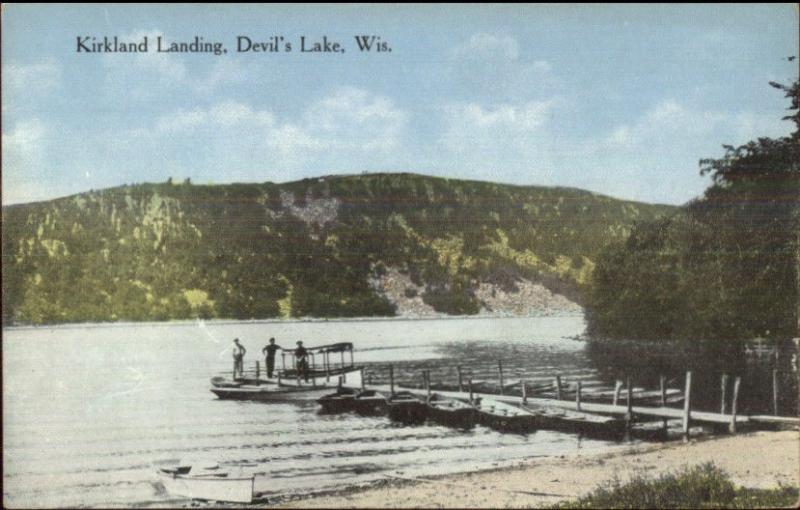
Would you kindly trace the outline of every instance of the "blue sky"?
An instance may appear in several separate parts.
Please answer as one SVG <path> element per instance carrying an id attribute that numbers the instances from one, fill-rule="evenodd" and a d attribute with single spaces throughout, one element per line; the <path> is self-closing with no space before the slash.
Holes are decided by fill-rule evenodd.
<path id="1" fill-rule="evenodd" d="M 2 13 L 2 198 L 4 204 L 34 201 L 123 184 L 191 178 L 194 183 L 281 182 L 325 174 L 400 171 L 519 184 L 578 187 L 613 196 L 644 201 L 679 204 L 701 194 L 709 182 L 698 174 L 698 159 L 722 155 L 721 144 L 739 144 L 761 136 L 782 136 L 792 129 L 782 118 L 788 102 L 767 81 L 790 82 L 798 75 L 797 63 L 785 59 L 798 53 L 798 13 L 795 5 L 681 5 L 665 6 L 509 5 L 241 6 L 4 5 Z M 148 36 L 148 54 L 77 53 L 76 36 L 113 37 L 139 41 Z M 158 35 L 166 41 L 191 41 L 195 36 L 225 44 L 227 55 L 156 53 L 154 45 Z M 240 34 L 261 42 L 279 34 L 294 44 L 294 51 L 268 54 L 237 53 L 236 42 Z M 297 52 L 300 35 L 315 41 L 324 35 L 343 44 L 344 54 L 313 54 Z M 359 53 L 355 35 L 375 35 L 389 43 L 392 52 Z"/>

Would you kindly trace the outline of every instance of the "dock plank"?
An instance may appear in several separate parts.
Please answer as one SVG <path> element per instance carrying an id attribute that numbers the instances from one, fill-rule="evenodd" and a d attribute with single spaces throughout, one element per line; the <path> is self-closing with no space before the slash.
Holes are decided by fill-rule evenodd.
<path id="1" fill-rule="evenodd" d="M 683 409 L 664 407 L 647 407 L 633 405 L 632 412 L 636 415 L 658 418 L 675 419 L 683 419 Z M 628 406 L 589 402 L 581 402 L 581 411 L 589 413 L 605 414 L 615 416 L 626 416 Z M 729 415 L 700 411 L 691 411 L 691 421 L 718 424 L 729 424 L 733 418 Z M 571 410 L 575 410 L 575 403 L 570 401 L 529 397 L 527 400 L 528 404 L 562 408 Z M 523 399 L 519 396 L 474 393 L 474 397 L 479 398 L 493 399 L 504 403 L 520 405 Z M 469 398 L 468 393 L 464 393 L 452 391 L 439 391 L 440 394 L 447 397 L 465 400 Z M 745 415 L 736 415 L 736 423 L 746 423 L 750 422 L 750 417 Z M 415 394 L 424 395 L 426 391 L 411 388 L 406 389 Z M 379 391 L 389 391 L 389 386 L 373 388 Z"/>

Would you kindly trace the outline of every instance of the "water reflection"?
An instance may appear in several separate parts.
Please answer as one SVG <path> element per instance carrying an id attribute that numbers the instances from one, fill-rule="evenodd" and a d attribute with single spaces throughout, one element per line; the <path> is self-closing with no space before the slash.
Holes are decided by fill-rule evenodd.
<path id="1" fill-rule="evenodd" d="M 777 360 L 774 355 L 758 358 L 746 354 L 744 345 L 740 343 L 731 348 L 719 344 L 708 347 L 680 346 L 642 342 L 605 342 L 595 341 L 586 343 L 585 353 L 587 360 L 603 381 L 612 384 L 614 380 L 630 377 L 635 384 L 651 388 L 658 388 L 660 375 L 667 376 L 669 387 L 684 388 L 686 371 L 692 370 L 692 409 L 720 412 L 722 402 L 722 378 L 724 373 L 729 376 L 726 386 L 726 406 L 729 411 L 734 377 L 742 377 L 737 410 L 743 414 L 773 414 L 773 369 L 777 370 L 777 380 L 779 388 L 779 414 L 793 415 L 797 412 L 798 382 L 796 367 L 791 365 L 792 343 L 783 343 L 779 346 Z"/>

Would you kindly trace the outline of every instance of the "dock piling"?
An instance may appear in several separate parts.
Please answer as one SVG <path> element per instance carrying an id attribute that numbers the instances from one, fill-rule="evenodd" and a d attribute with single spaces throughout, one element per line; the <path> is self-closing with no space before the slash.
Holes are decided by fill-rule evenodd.
<path id="1" fill-rule="evenodd" d="M 731 410 L 731 419 L 729 427 L 729 430 L 732 434 L 736 432 L 736 421 L 737 411 L 738 395 L 741 378 L 737 376 L 734 382 L 732 399 Z"/>
<path id="2" fill-rule="evenodd" d="M 427 402 L 429 403 L 431 399 L 430 375 L 430 371 L 427 370 L 423 372 L 424 381 L 427 397 Z"/>
<path id="3" fill-rule="evenodd" d="M 256 385 L 258 385 L 261 383 L 259 382 L 260 376 L 260 362 L 258 361 L 255 362 Z"/>
<path id="4" fill-rule="evenodd" d="M 659 379 L 660 380 L 661 402 L 661 407 L 666 407 L 667 403 L 667 399 L 666 376 L 661 375 Z M 666 432 L 668 428 L 668 421 L 666 418 L 662 420 L 663 429 Z"/>
<path id="5" fill-rule="evenodd" d="M 523 405 L 527 404 L 527 385 L 526 381 L 522 378 L 521 383 L 522 399 L 522 403 Z"/>
<path id="6" fill-rule="evenodd" d="M 472 380 L 470 377 L 468 380 L 469 398 L 469 400 L 470 404 L 474 405 L 473 390 Z"/>
<path id="7" fill-rule="evenodd" d="M 727 404 L 726 399 L 728 379 L 728 374 L 722 374 L 721 379 L 721 409 L 720 413 L 724 415 L 727 410 Z"/>
<path id="8" fill-rule="evenodd" d="M 561 379 L 560 375 L 556 375 L 555 379 L 556 399 L 561 401 L 562 397 L 562 390 Z"/>
<path id="9" fill-rule="evenodd" d="M 499 382 L 500 386 L 500 395 L 504 395 L 504 385 L 503 372 L 502 361 L 498 359 Z"/>
<path id="10" fill-rule="evenodd" d="M 615 383 L 615 386 L 613 398 L 613 406 L 617 406 L 619 402 L 619 398 L 621 390 L 623 385 L 622 381 L 618 379 Z"/>
<path id="11" fill-rule="evenodd" d="M 577 381 L 576 398 L 576 410 L 579 411 L 581 410 L 581 392 L 582 384 L 580 380 Z"/>
<path id="12" fill-rule="evenodd" d="M 777 369 L 773 369 L 772 374 L 773 398 L 773 415 L 778 417 L 778 410 L 779 412 L 778 403 L 779 398 L 778 377 L 778 373 Z"/>
<path id="13" fill-rule="evenodd" d="M 683 429 L 684 437 L 688 439 L 689 434 L 691 409 L 691 390 L 692 372 L 687 370 L 686 375 L 684 400 Z"/>
<path id="14" fill-rule="evenodd" d="M 458 382 L 459 392 L 464 392 L 463 385 L 463 380 L 462 369 L 460 365 L 457 365 L 456 369 L 457 369 L 458 378 Z"/>
<path id="15" fill-rule="evenodd" d="M 626 419 L 627 427 L 629 430 L 632 426 L 633 420 L 633 415 L 632 406 L 633 402 L 632 395 L 632 389 L 631 378 L 627 376 L 626 381 L 626 400 L 627 406 Z"/>
<path id="16" fill-rule="evenodd" d="M 390 393 L 393 395 L 395 394 L 394 384 L 394 380 L 393 365 L 390 364 L 389 367 Z"/>

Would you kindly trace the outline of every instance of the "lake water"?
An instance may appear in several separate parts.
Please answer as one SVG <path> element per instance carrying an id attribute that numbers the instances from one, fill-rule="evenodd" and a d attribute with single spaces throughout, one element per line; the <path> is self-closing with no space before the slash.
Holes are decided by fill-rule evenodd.
<path id="1" fill-rule="evenodd" d="M 482 427 L 466 432 L 433 425 L 401 427 L 382 417 L 318 414 L 317 404 L 311 399 L 288 403 L 224 402 L 208 391 L 210 375 L 231 369 L 230 341 L 238 336 L 248 351 L 247 364 L 251 365 L 270 336 L 288 349 L 299 339 L 309 346 L 342 341 L 354 342 L 356 363 L 365 364 L 375 380 L 381 379 L 389 362 L 396 367 L 400 381 L 413 383 L 420 370 L 431 370 L 433 381 L 454 382 L 456 364 L 461 364 L 476 378 L 496 378 L 496 359 L 503 359 L 508 377 L 549 378 L 556 372 L 588 381 L 614 378 L 606 358 L 590 351 L 585 343 L 567 339 L 584 332 L 583 317 L 545 317 L 520 319 L 473 319 L 280 322 L 228 322 L 92 325 L 5 329 L 3 333 L 3 422 L 4 504 L 13 507 L 178 505 L 182 502 L 164 494 L 154 476 L 151 463 L 184 459 L 211 459 L 230 466 L 244 466 L 256 475 L 256 491 L 269 494 L 310 491 L 371 481 L 390 473 L 418 476 L 488 467 L 535 457 L 621 447 L 619 444 L 542 430 L 526 435 L 501 434 Z"/>

